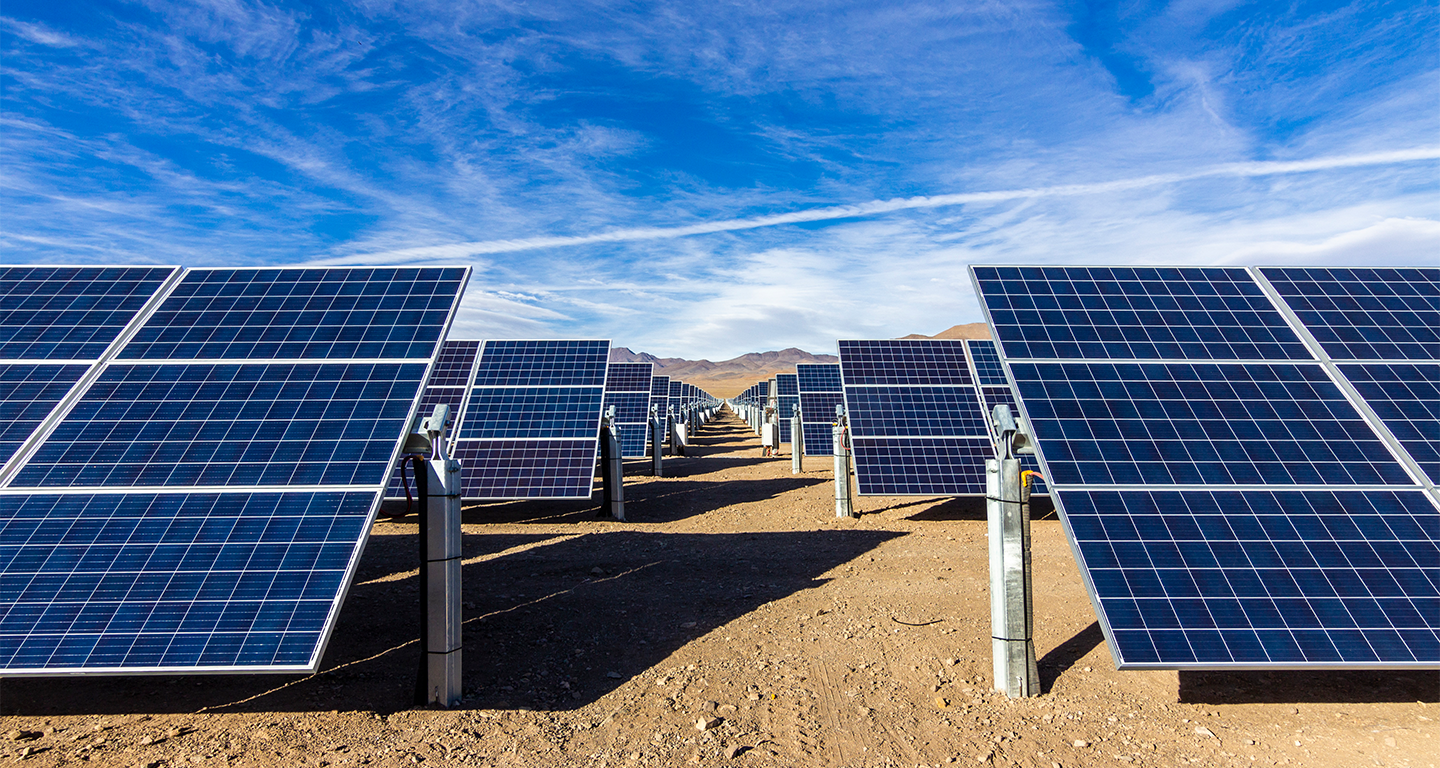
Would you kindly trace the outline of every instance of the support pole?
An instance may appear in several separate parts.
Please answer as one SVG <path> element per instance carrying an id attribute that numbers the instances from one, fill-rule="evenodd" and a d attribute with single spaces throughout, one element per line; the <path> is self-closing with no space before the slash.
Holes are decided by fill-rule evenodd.
<path id="1" fill-rule="evenodd" d="M 422 500 L 420 537 L 422 551 L 421 586 L 425 613 L 421 637 L 424 654 L 421 673 L 422 684 L 417 687 L 417 704 L 450 707 L 460 705 L 462 694 L 462 638 L 461 547 L 461 464 L 445 455 L 444 432 L 449 420 L 449 407 L 438 404 L 432 416 L 422 422 L 421 427 L 427 434 L 436 457 L 423 462 L 425 471 L 416 475 Z"/>
<path id="2" fill-rule="evenodd" d="M 625 508 L 623 474 L 623 458 L 618 437 L 618 427 L 611 421 L 614 417 L 614 406 L 611 406 L 608 413 L 602 423 L 600 439 L 603 483 L 602 503 L 604 508 L 615 521 L 625 522 Z"/>
<path id="3" fill-rule="evenodd" d="M 846 431 L 846 417 L 843 405 L 836 405 L 836 420 L 832 428 L 832 445 L 834 460 L 835 510 L 837 518 L 855 518 L 851 496 L 849 449 Z"/>
<path id="4" fill-rule="evenodd" d="M 657 477 L 663 477 L 663 446 L 664 420 L 659 414 L 658 405 L 652 405 L 650 430 L 652 439 L 650 444 L 652 465 L 652 476 Z"/>
<path id="5" fill-rule="evenodd" d="M 995 689 L 1003 691 L 1011 698 L 1038 696 L 1041 692 L 1033 639 L 1033 594 L 1031 576 L 1029 489 L 1022 487 L 1020 461 L 1009 453 L 1012 439 L 1018 437 L 1016 424 L 1005 405 L 996 407 L 996 432 L 1001 435 L 1002 457 L 987 460 L 986 469 L 992 627 L 992 661 Z"/>
<path id="6" fill-rule="evenodd" d="M 792 406 L 791 427 L 792 439 L 791 443 L 792 459 L 792 474 L 800 474 L 803 469 L 803 435 L 801 418 L 798 406 Z"/>

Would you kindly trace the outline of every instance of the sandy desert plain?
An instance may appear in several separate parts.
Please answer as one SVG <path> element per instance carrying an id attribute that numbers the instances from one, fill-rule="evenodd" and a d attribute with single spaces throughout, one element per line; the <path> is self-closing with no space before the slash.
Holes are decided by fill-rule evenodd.
<path id="1" fill-rule="evenodd" d="M 991 690 L 985 515 L 978 500 L 860 497 L 860 519 L 835 519 L 830 458 L 810 458 L 795 476 L 788 456 L 763 460 L 757 438 L 731 413 L 702 430 L 686 457 L 668 458 L 664 478 L 649 477 L 642 461 L 627 464 L 628 523 L 598 518 L 598 502 L 525 502 L 474 506 L 465 510 L 465 702 L 451 711 L 412 706 L 418 634 L 416 517 L 379 520 L 318 675 L 300 677 L 252 676 L 7 679 L 0 683 L 0 761 L 38 766 L 525 766 L 1039 766 L 1434 766 L 1440 762 L 1440 671 L 1116 672 L 1057 518 L 1038 503 L 1033 529 L 1037 641 L 1044 695 L 1014 702 Z"/>

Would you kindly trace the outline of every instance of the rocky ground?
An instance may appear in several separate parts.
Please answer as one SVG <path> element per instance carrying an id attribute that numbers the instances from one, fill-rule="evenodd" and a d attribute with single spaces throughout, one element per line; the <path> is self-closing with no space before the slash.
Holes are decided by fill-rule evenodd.
<path id="1" fill-rule="evenodd" d="M 451 711 L 412 707 L 418 624 L 415 517 L 378 522 L 319 675 L 300 677 L 259 676 L 7 679 L 0 686 L 0 759 L 42 766 L 88 763 L 109 766 L 648 766 L 1040 766 L 1434 766 L 1440 762 L 1440 672 L 1175 673 L 1115 671 L 1057 519 L 1049 512 L 1033 523 L 1037 641 L 1044 695 L 1014 702 L 991 690 L 984 507 L 962 500 L 862 497 L 859 520 L 834 519 L 829 460 L 809 459 L 801 475 L 791 475 L 790 458 L 762 459 L 754 436 L 731 416 L 707 428 L 687 457 L 668 459 L 665 478 L 646 477 L 644 463 L 627 465 L 628 524 L 600 519 L 595 504 L 514 502 L 466 509 L 466 703 Z"/>

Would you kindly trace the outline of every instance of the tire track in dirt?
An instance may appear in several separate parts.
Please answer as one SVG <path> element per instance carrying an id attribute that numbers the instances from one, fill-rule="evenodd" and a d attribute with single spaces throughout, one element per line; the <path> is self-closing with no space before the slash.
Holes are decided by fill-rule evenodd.
<path id="1" fill-rule="evenodd" d="M 851 765 L 850 761 L 865 754 L 869 745 L 865 739 L 856 737 L 862 733 L 861 727 L 849 727 L 841 722 L 842 700 L 838 693 L 832 662 L 827 661 L 831 654 L 823 652 L 810 660 L 811 679 L 815 681 L 817 692 L 817 706 L 827 734 L 833 734 L 826 742 L 830 759 L 828 764 L 839 767 Z"/>

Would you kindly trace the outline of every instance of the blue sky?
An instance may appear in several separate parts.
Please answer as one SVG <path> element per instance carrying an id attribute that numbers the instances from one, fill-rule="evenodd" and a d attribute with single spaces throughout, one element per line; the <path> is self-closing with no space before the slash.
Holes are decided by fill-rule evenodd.
<path id="1" fill-rule="evenodd" d="M 104 3 L 9 0 L 0 9 L 0 245 L 7 263 L 326 264 L 473 264 L 476 268 L 454 338 L 599 337 L 661 355 L 719 358 L 788 346 L 833 353 L 835 338 L 893 337 L 981 319 L 965 268 L 969 263 L 1440 264 L 1440 17 L 1433 2 L 1277 3 L 1204 2 L 564 3 L 365 2 L 345 3 L 162 2 Z"/>

